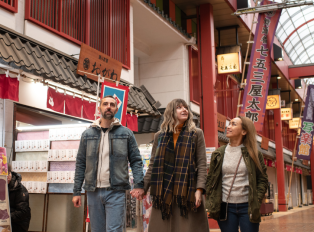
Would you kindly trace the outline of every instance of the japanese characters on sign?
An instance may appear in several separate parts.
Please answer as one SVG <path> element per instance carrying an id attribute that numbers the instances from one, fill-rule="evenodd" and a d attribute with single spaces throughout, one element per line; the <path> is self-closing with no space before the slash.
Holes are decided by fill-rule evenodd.
<path id="1" fill-rule="evenodd" d="M 266 104 L 266 108 L 267 110 L 274 109 L 279 109 L 280 107 L 280 95 L 268 95 L 267 98 Z"/>
<path id="2" fill-rule="evenodd" d="M 226 120 L 227 119 L 226 116 L 225 116 L 221 114 L 217 113 L 217 117 L 218 131 L 219 131 L 223 133 L 225 132 Z"/>
<path id="3" fill-rule="evenodd" d="M 301 122 L 300 118 L 293 118 L 293 119 L 289 121 L 289 129 L 299 129 L 297 128 L 301 127 Z"/>
<path id="4" fill-rule="evenodd" d="M 272 11 L 273 12 L 260 13 L 258 17 L 258 22 L 255 33 L 248 72 L 247 77 L 247 84 L 244 91 L 243 98 L 243 106 L 240 111 L 240 115 L 250 118 L 253 121 L 258 132 L 262 131 L 266 107 L 265 107 L 271 73 L 271 52 L 276 29 L 282 10 Z M 265 5 L 269 3 L 269 0 L 264 0 L 262 4 Z"/>
<path id="5" fill-rule="evenodd" d="M 308 87 L 305 105 L 303 116 L 302 120 L 300 137 L 299 142 L 297 148 L 297 158 L 299 159 L 310 160 L 310 156 L 312 147 L 313 137 L 314 116 L 313 112 L 314 104 L 314 85 L 309 85 Z"/>
<path id="6" fill-rule="evenodd" d="M 293 110 L 290 108 L 281 108 L 281 120 L 291 120 L 293 117 Z"/>
<path id="7" fill-rule="evenodd" d="M 234 74 L 241 73 L 241 59 L 240 52 L 238 53 L 233 53 L 223 54 L 217 55 L 218 69 L 218 73 L 221 74 Z"/>
<path id="8" fill-rule="evenodd" d="M 122 63 L 87 45 L 82 42 L 80 53 L 79 60 L 77 68 L 77 73 L 81 75 L 86 75 L 90 79 L 95 80 L 93 81 L 98 81 L 98 75 L 107 78 L 106 81 L 120 81 L 121 72 L 122 68 Z"/>

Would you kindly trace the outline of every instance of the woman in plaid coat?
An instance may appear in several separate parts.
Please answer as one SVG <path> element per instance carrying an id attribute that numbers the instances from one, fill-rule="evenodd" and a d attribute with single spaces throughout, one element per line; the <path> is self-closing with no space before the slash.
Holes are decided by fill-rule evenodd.
<path id="1" fill-rule="evenodd" d="M 193 119 L 193 115 L 185 101 L 181 99 L 174 99 L 168 104 L 164 114 L 164 122 L 162 123 L 160 131 L 155 134 L 154 141 L 149 168 L 144 178 L 144 196 L 150 188 L 150 195 L 152 196 L 153 206 L 148 229 L 149 232 L 159 231 L 168 232 L 193 232 L 191 231 L 205 232 L 209 231 L 208 221 L 204 206 L 204 199 L 206 178 L 207 174 L 206 165 L 206 152 L 203 131 L 195 126 Z M 137 195 L 140 200 L 143 196 Z"/>

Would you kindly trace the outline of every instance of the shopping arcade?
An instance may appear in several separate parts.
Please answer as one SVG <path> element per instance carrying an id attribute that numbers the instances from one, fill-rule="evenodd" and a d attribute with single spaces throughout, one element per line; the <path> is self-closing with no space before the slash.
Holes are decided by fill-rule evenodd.
<path id="1" fill-rule="evenodd" d="M 14 135 L 14 140 L 37 140 L 36 132 L 44 135 L 41 139 L 48 139 L 50 124 L 66 124 L 71 127 L 67 124 L 80 123 L 73 126 L 80 126 L 82 122 L 89 123 L 93 121 L 66 115 L 61 113 L 48 111 L 46 105 L 47 91 L 47 87 L 53 88 L 57 91 L 71 96 L 74 95 L 80 99 L 90 100 L 95 101 L 97 84 L 85 78 L 75 74 L 77 60 L 63 53 L 24 36 L 4 27 L 1 27 L 0 39 L 1 53 L 1 68 L 9 71 L 9 78 L 20 74 L 20 104 L 5 100 L 7 104 L 5 110 L 7 115 L 12 114 L 12 118 L 7 117 L 7 120 L 15 119 L 8 125 L 12 124 L 14 128 L 9 129 Z M 53 229 L 53 226 L 68 226 L 66 222 L 74 223 L 71 225 L 84 225 L 85 231 L 86 206 L 81 208 L 77 215 L 78 219 L 74 217 L 70 218 L 60 218 L 59 224 L 55 224 L 50 220 L 57 215 L 50 212 L 51 207 L 56 206 L 56 202 L 63 202 L 70 210 L 75 208 L 68 203 L 71 203 L 73 184 L 57 183 L 49 183 L 47 189 L 47 194 L 31 194 L 31 207 L 34 208 L 34 213 L 38 218 L 34 216 L 29 229 L 39 231 L 45 231 Z M 159 103 L 153 99 L 146 89 L 133 86 L 121 80 L 121 84 L 130 86 L 128 102 L 128 111 L 133 113 L 133 117 L 140 113 L 139 118 L 143 116 L 160 117 L 160 113 L 156 109 Z M 47 173 L 31 173 L 21 171 L 25 182 L 43 182 L 47 181 Z M 36 159 L 36 157 L 28 157 L 29 154 L 14 151 L 16 150 L 13 142 L 13 161 L 23 161 L 23 153 L 29 159 Z M 29 128 L 16 133 L 16 121 L 17 117 L 25 126 L 35 125 L 35 128 L 39 126 L 39 129 Z M 76 141 L 70 141 L 70 145 L 63 144 L 63 148 L 68 149 L 78 148 L 78 144 L 72 144 Z M 35 130 L 35 135 L 20 135 L 27 132 Z M 40 153 L 38 158 L 43 159 L 47 154 Z M 71 162 L 71 171 L 73 172 L 75 162 Z M 53 144 L 59 141 L 50 140 L 52 150 Z M 40 129 L 40 126 L 45 126 L 45 129 Z M 48 172 L 51 167 L 49 161 Z M 33 202 L 38 202 L 39 206 L 35 204 Z M 80 220 L 82 224 L 74 220 Z"/>

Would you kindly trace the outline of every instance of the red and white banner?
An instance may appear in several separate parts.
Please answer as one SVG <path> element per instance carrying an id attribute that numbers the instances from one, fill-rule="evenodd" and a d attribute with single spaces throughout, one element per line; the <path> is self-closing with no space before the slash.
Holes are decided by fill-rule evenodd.
<path id="1" fill-rule="evenodd" d="M 71 115 L 77 117 L 81 117 L 82 115 L 82 110 L 83 102 L 81 98 L 75 97 L 75 98 L 71 95 L 66 95 L 65 98 L 65 114 Z"/>
<path id="2" fill-rule="evenodd" d="M 94 113 L 95 115 L 96 103 L 97 102 L 91 102 L 83 100 L 83 118 L 89 119 L 90 120 L 94 120 L 95 118 Z"/>
<path id="3" fill-rule="evenodd" d="M 115 116 L 115 118 L 118 118 L 123 126 L 126 126 L 127 107 L 128 99 L 129 87 L 127 86 L 120 85 L 116 86 L 116 85 L 117 84 L 104 81 L 102 85 L 101 94 L 101 99 L 105 96 L 109 95 L 113 96 L 116 100 L 117 101 L 118 111 Z"/>
<path id="4" fill-rule="evenodd" d="M 274 36 L 281 13 L 281 10 L 264 13 L 259 13 L 258 22 L 255 33 L 253 46 L 250 58 L 250 65 L 248 71 L 246 85 L 243 96 L 243 106 L 240 111 L 240 115 L 250 118 L 254 122 L 257 132 L 261 132 L 263 128 L 264 119 L 266 107 L 266 102 L 271 74 L 271 54 Z M 261 5 L 269 4 L 270 1 L 264 0 Z"/>
<path id="5" fill-rule="evenodd" d="M 8 99 L 19 102 L 19 82 L 17 78 L 6 77 L 6 75 L 4 74 L 0 74 L 0 98 L 4 99 Z"/>
<path id="6" fill-rule="evenodd" d="M 130 115 L 132 114 L 127 114 L 127 127 L 131 130 L 135 132 L 138 132 L 138 119 L 137 115 L 134 114 Z"/>
<path id="7" fill-rule="evenodd" d="M 64 102 L 65 98 L 64 94 L 61 93 L 56 91 L 55 89 L 48 87 L 47 96 L 47 108 L 49 108 L 55 111 L 62 113 L 64 113 Z"/>

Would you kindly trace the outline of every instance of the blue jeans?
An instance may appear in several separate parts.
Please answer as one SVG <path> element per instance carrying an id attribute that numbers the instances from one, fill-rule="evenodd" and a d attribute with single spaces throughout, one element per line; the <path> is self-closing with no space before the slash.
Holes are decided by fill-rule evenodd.
<path id="1" fill-rule="evenodd" d="M 239 232 L 238 228 L 240 225 L 240 228 L 241 232 L 258 232 L 259 230 L 259 223 L 254 223 L 250 222 L 248 212 L 248 203 L 244 203 L 234 204 L 230 203 L 228 204 L 227 215 L 227 219 L 226 221 L 222 221 L 218 220 L 218 223 L 221 230 L 221 232 Z"/>
<path id="2" fill-rule="evenodd" d="M 89 212 L 91 229 L 92 232 L 122 232 L 124 227 L 125 211 L 126 206 L 125 203 L 125 190 L 114 191 L 112 190 L 108 190 L 105 188 L 96 188 L 95 192 L 87 191 L 87 203 Z"/>

